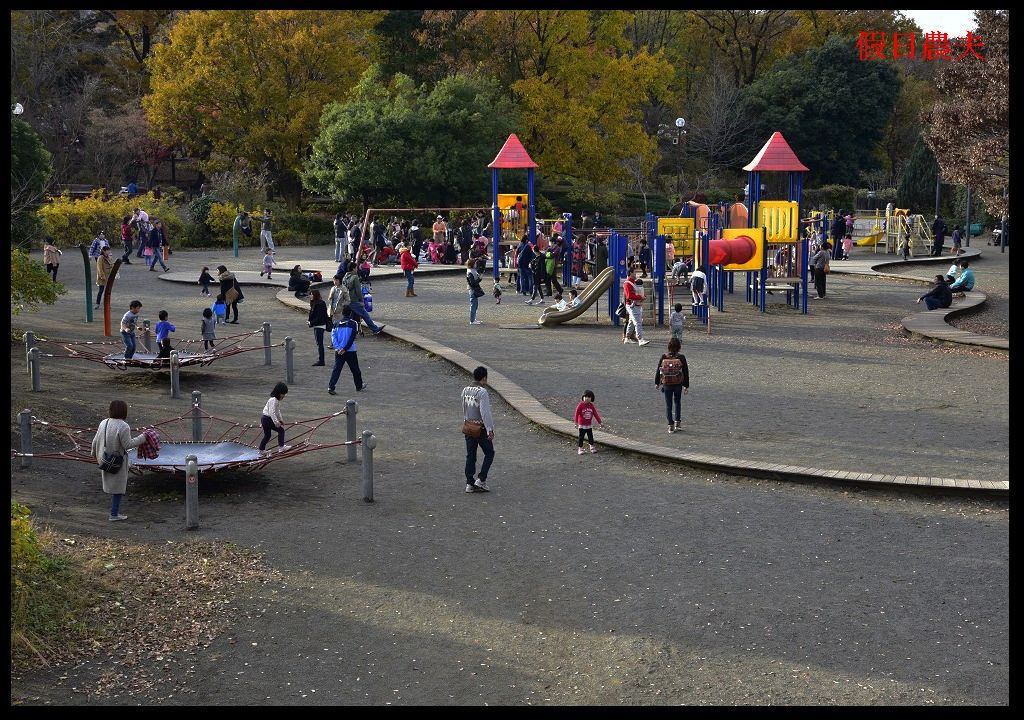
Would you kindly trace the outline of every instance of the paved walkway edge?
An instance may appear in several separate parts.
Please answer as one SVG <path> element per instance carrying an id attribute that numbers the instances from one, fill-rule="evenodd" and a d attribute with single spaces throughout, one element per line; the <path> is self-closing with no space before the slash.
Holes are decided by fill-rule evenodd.
<path id="1" fill-rule="evenodd" d="M 701 453 L 687 452 L 636 441 L 599 430 L 594 430 L 595 441 L 605 446 L 712 471 L 782 480 L 856 484 L 867 487 L 925 488 L 999 496 L 1008 495 L 1009 481 L 972 480 L 868 473 L 804 467 L 727 458 Z M 488 385 L 526 419 L 552 432 L 576 439 L 577 431 L 574 423 L 553 413 L 523 388 L 496 370 L 489 370 Z M 382 333 L 438 356 L 470 373 L 482 363 L 463 353 L 426 337 L 400 328 L 388 323 Z M 309 307 L 285 291 L 277 296 L 282 303 L 304 312 Z"/>

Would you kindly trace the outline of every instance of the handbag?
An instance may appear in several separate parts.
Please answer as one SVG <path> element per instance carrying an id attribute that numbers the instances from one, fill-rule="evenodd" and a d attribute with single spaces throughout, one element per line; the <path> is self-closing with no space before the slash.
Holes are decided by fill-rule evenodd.
<path id="1" fill-rule="evenodd" d="M 624 301 L 623 300 L 615 310 L 617 316 L 622 319 L 626 319 L 629 315 L 628 311 L 626 308 Z"/>
<path id="2" fill-rule="evenodd" d="M 226 303 L 229 304 L 235 303 L 239 297 L 239 292 L 235 287 L 231 287 L 224 295 Z"/>
<path id="3" fill-rule="evenodd" d="M 827 275 L 830 271 L 830 266 L 828 262 L 824 265 L 823 272 Z"/>
<path id="4" fill-rule="evenodd" d="M 468 437 L 479 438 L 482 436 L 485 427 L 483 423 L 479 421 L 465 420 L 462 429 L 463 434 Z"/>
<path id="5" fill-rule="evenodd" d="M 104 452 L 102 461 L 99 464 L 100 469 L 105 473 L 115 474 L 119 472 L 123 464 L 125 456 L 121 453 L 114 453 Z M 107 430 L 109 427 L 109 421 L 104 426 L 104 436 L 106 442 Z"/>

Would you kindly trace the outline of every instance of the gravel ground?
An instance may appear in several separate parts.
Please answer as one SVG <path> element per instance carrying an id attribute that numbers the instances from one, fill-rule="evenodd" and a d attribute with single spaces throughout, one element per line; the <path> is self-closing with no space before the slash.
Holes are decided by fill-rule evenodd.
<path id="1" fill-rule="evenodd" d="M 309 453 L 251 476 L 200 479 L 201 529 L 185 534 L 182 482 L 161 476 L 132 479 L 125 507 L 129 522 L 109 524 L 95 467 L 38 460 L 34 469 L 12 471 L 12 495 L 57 532 L 149 543 L 229 541 L 256 551 L 284 577 L 276 593 L 244 594 L 233 623 L 206 648 L 190 651 L 170 670 L 186 688 L 179 694 L 143 692 L 102 700 L 108 703 L 215 704 L 807 704 L 1005 704 L 1008 700 L 1008 506 L 1007 502 L 774 482 L 701 472 L 614 452 L 578 457 L 570 442 L 534 427 L 497 399 L 498 455 L 486 496 L 462 493 L 458 395 L 466 375 L 401 343 L 371 337 L 358 343 L 369 391 L 360 394 L 359 425 L 378 434 L 374 505 L 361 503 L 357 470 L 332 451 Z M 21 350 L 11 345 L 13 409 L 29 406 L 39 415 L 95 424 L 112 396 L 128 399 L 133 425 L 184 411 L 189 400 L 170 401 L 165 374 L 109 371 L 72 360 L 50 360 L 44 367 L 44 393 L 28 394 Z M 324 395 L 327 368 L 310 368 L 314 352 L 302 317 L 277 302 L 272 289 L 247 290 L 240 329 L 255 329 L 264 318 L 298 338 L 297 379 L 283 407 L 286 419 L 322 415 L 355 394 L 344 375 L 337 399 Z M 254 421 L 273 382 L 284 375 L 279 353 L 271 370 L 249 352 L 182 375 L 183 395 L 200 388 L 208 411 L 236 420 Z M 575 334 L 614 335 L 607 327 L 503 333 L 481 325 L 512 363 L 530 364 L 554 379 L 570 370 L 565 394 L 573 399 L 591 366 L 549 362 L 547 353 Z M 96 699 L 75 690 L 99 675 L 88 667 L 38 672 L 12 683 L 12 697 L 33 703 L 96 704 Z M 115 297 L 143 296 L 147 313 L 164 306 L 187 328 L 204 302 L 182 287 L 130 272 Z M 16 318 L 15 326 L 97 340 L 100 328 L 82 326 L 80 285 L 54 307 Z M 400 311 L 401 283 L 379 283 L 377 317 L 384 321 L 415 309 L 438 314 L 458 283 L 437 278 L 416 285 L 422 296 Z M 789 364 L 766 371 L 782 377 L 809 363 L 844 363 L 820 347 L 820 338 L 852 332 L 837 320 L 837 328 L 808 329 L 807 346 L 776 353 Z M 764 321 L 736 310 L 718 324 L 741 374 L 752 362 L 744 351 Z M 613 384 L 588 377 L 614 430 L 631 431 L 636 423 L 606 401 Z M 957 358 L 978 373 L 1006 362 L 968 354 Z M 803 424 L 821 423 L 812 398 L 798 404 Z M 935 349 L 906 339 L 916 356 L 929 358 Z M 869 436 L 885 452 L 894 452 L 883 431 Z M 647 383 L 653 357 L 637 365 Z M 702 384 L 713 363 L 698 362 Z M 855 314 L 832 309 L 839 320 Z"/>
<path id="2" fill-rule="evenodd" d="M 979 311 L 952 317 L 949 322 L 952 326 L 975 333 L 991 335 L 1002 338 L 1009 338 L 1009 319 L 1010 249 L 1001 254 L 998 247 L 992 247 L 985 244 L 986 236 L 972 238 L 972 249 L 980 249 L 982 254 L 981 258 L 970 263 L 976 277 L 976 287 L 987 295 L 987 301 Z M 948 265 L 936 265 L 931 267 L 931 273 L 924 268 L 902 267 L 894 272 L 932 280 L 937 273 L 948 270 Z"/>

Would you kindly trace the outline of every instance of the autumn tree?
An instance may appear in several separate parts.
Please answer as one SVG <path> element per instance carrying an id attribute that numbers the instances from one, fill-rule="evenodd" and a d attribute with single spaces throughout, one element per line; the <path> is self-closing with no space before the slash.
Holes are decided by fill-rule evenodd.
<path id="1" fill-rule="evenodd" d="M 1009 185 L 1009 16 L 1007 11 L 979 10 L 975 12 L 977 28 L 974 33 L 984 46 L 979 52 L 985 60 L 969 55 L 964 45 L 954 50 L 954 57 L 967 56 L 962 59 L 949 61 L 937 80 L 938 99 L 927 116 L 926 141 L 937 157 L 944 179 L 973 187 L 982 197 L 991 216 L 998 216 L 1008 212 L 1008 194 L 1003 196 Z"/>
<path id="2" fill-rule="evenodd" d="M 771 57 L 782 37 L 794 27 L 796 21 L 789 10 L 702 10 L 694 12 L 706 27 L 708 40 L 713 44 L 731 68 L 736 87 L 750 85 L 757 77 L 759 72 Z"/>
<path id="3" fill-rule="evenodd" d="M 325 104 L 345 97 L 366 66 L 370 32 L 382 14 L 362 11 L 220 10 L 187 12 L 171 28 L 167 42 L 153 47 L 147 63 L 151 71 L 151 91 L 142 102 L 156 138 L 204 155 L 215 154 L 231 160 L 244 159 L 256 167 L 265 163 L 274 181 L 273 188 L 295 206 L 300 202 L 302 187 L 299 174 Z M 204 170 L 211 172 L 220 169 L 207 160 Z"/>

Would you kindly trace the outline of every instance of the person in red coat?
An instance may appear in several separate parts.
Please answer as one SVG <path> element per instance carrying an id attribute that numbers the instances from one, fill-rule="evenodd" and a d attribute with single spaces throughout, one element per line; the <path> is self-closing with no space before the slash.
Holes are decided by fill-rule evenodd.
<path id="1" fill-rule="evenodd" d="M 404 273 L 407 281 L 406 297 L 415 297 L 417 296 L 413 289 L 414 285 L 414 271 L 418 266 L 418 262 L 413 256 L 408 247 L 401 247 L 399 254 L 399 260 L 400 266 Z"/>

